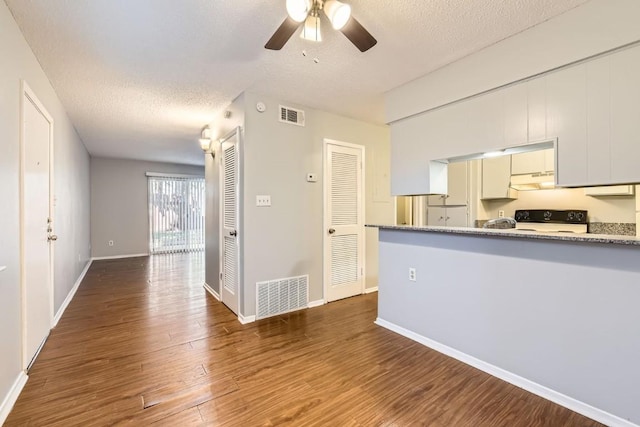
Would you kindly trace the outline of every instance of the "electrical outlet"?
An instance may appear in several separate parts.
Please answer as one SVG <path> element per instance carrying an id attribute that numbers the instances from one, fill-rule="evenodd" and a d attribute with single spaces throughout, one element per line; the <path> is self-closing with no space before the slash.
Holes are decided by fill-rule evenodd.
<path id="1" fill-rule="evenodd" d="M 412 281 L 416 281 L 416 269 L 414 268 L 409 268 L 409 280 Z"/>
<path id="2" fill-rule="evenodd" d="M 113 240 L 109 240 L 108 243 L 109 246 L 114 246 L 114 242 Z"/>
<path id="3" fill-rule="evenodd" d="M 271 206 L 271 202 L 270 195 L 257 195 L 256 198 L 256 206 L 261 207 L 267 207 Z"/>
<path id="4" fill-rule="evenodd" d="M 499 210 L 498 213 L 498 217 L 500 218 L 504 218 L 505 214 L 505 211 L 503 210 Z"/>

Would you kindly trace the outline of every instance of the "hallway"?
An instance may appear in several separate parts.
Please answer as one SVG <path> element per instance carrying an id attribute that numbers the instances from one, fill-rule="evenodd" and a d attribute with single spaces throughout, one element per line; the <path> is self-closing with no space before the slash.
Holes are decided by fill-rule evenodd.
<path id="1" fill-rule="evenodd" d="M 356 297 L 242 326 L 234 315 L 202 289 L 204 265 L 201 253 L 94 261 L 77 293 L 30 372 L 28 381 L 5 426 L 146 425 L 151 424 L 173 426 L 208 425 L 248 426 L 261 425 L 403 426 L 412 425 L 449 426 L 595 426 L 599 424 L 375 325 L 377 294 Z"/>

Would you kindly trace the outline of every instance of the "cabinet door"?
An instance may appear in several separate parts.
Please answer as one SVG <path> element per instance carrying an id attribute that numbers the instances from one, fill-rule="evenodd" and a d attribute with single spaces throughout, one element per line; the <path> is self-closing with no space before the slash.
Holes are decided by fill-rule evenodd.
<path id="1" fill-rule="evenodd" d="M 502 90 L 503 94 L 504 138 L 504 147 L 508 147 L 512 146 L 525 144 L 528 140 L 528 116 L 527 93 L 527 83 L 521 83 Z"/>
<path id="2" fill-rule="evenodd" d="M 444 206 L 446 202 L 446 195 L 430 195 L 428 196 L 427 197 L 427 202 L 428 206 Z"/>
<path id="3" fill-rule="evenodd" d="M 586 145 L 587 167 L 587 178 L 585 182 L 606 183 L 611 181 L 610 130 L 611 91 L 610 82 L 610 75 L 611 55 L 585 63 L 587 78 L 587 141 Z M 582 149 L 578 154 L 583 155 Z"/>
<path id="4" fill-rule="evenodd" d="M 510 156 L 499 156 L 501 157 L 490 158 L 482 160 L 482 172 L 481 195 L 482 200 L 513 198 L 514 191 L 510 191 L 511 161 Z"/>
<path id="5" fill-rule="evenodd" d="M 562 185 L 584 184 L 587 180 L 587 153 L 586 149 L 587 133 L 587 100 L 586 65 L 582 64 L 555 72 L 547 76 L 547 128 L 549 136 L 558 138 L 557 147 L 558 164 L 557 179 L 558 183 Z"/>
<path id="6" fill-rule="evenodd" d="M 427 212 L 427 226 L 444 226 L 446 223 L 446 208 L 442 207 L 435 207 L 429 206 Z"/>
<path id="7" fill-rule="evenodd" d="M 447 207 L 445 214 L 445 225 L 452 227 L 468 227 L 468 217 L 467 213 L 468 211 L 466 206 L 461 206 L 459 207 Z"/>
<path id="8" fill-rule="evenodd" d="M 512 174 L 528 174 L 542 172 L 545 168 L 545 150 L 537 150 L 537 151 L 515 154 L 511 156 L 511 170 Z"/>
<path id="9" fill-rule="evenodd" d="M 448 164 L 448 194 L 446 200 L 446 205 L 466 205 L 468 200 L 468 166 L 467 162 L 457 162 Z"/>
<path id="10" fill-rule="evenodd" d="M 547 119 L 546 114 L 546 77 L 540 77 L 527 82 L 528 108 L 528 142 L 536 142 L 546 139 L 547 135 L 546 122 Z"/>
<path id="11" fill-rule="evenodd" d="M 633 48 L 611 55 L 611 141 L 610 145 L 611 159 L 611 183 L 621 183 L 640 182 L 640 48 Z"/>

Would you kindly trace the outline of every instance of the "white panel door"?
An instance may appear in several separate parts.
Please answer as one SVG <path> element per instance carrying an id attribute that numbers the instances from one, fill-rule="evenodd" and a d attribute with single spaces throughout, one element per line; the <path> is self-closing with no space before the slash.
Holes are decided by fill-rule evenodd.
<path id="1" fill-rule="evenodd" d="M 239 130 L 236 130 L 233 135 L 221 144 L 221 207 L 221 240 L 220 244 L 221 262 L 220 268 L 221 274 L 220 293 L 222 302 L 236 314 L 238 314 L 239 304 L 239 270 L 238 211 L 238 173 L 239 169 L 238 146 Z"/>
<path id="2" fill-rule="evenodd" d="M 24 340 L 23 365 L 25 369 L 31 365 L 49 334 L 53 318 L 52 265 L 52 242 L 58 237 L 52 234 L 52 220 L 53 214 L 50 193 L 50 179 L 52 175 L 50 159 L 52 144 L 52 118 L 44 109 L 25 84 L 23 95 L 23 107 L 22 124 L 23 128 L 22 153 L 21 193 L 22 231 L 22 274 L 23 314 L 23 336 Z"/>
<path id="3" fill-rule="evenodd" d="M 326 140 L 325 201 L 325 288 L 327 301 L 332 301 L 360 294 L 364 292 L 364 213 L 363 190 L 363 169 L 364 147 Z"/>

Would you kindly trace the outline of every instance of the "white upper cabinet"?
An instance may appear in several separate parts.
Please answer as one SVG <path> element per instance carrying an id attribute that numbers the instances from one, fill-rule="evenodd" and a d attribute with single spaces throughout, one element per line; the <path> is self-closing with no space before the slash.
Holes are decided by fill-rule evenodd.
<path id="1" fill-rule="evenodd" d="M 585 164 L 587 174 L 586 178 L 575 182 L 593 182 L 606 183 L 611 181 L 610 130 L 610 99 L 611 95 L 610 74 L 610 55 L 605 57 L 590 61 L 586 63 L 587 89 L 587 136 L 585 146 L 579 148 L 574 144 L 579 151 L 580 155 L 587 155 L 587 160 Z M 580 170 L 581 176 L 585 174 L 585 170 Z M 566 156 L 572 154 L 568 152 Z"/>
<path id="2" fill-rule="evenodd" d="M 611 168 L 611 183 L 629 183 L 640 182 L 640 47 L 635 47 L 631 49 L 624 50 L 611 56 L 611 68 L 610 72 L 611 92 L 610 102 L 611 108 L 610 138 Z"/>
<path id="3" fill-rule="evenodd" d="M 500 156 L 493 158 L 487 158 L 482 160 L 482 172 L 481 195 L 481 200 L 504 199 L 513 199 L 517 198 L 518 192 L 510 188 L 511 168 L 511 156 Z"/>
<path id="4" fill-rule="evenodd" d="M 447 174 L 448 188 L 447 195 L 432 195 L 428 196 L 428 205 L 433 206 L 439 206 L 446 205 L 450 206 L 455 205 L 467 205 L 468 201 L 468 162 L 456 162 L 449 164 Z"/>
<path id="5" fill-rule="evenodd" d="M 557 143 L 558 169 L 556 178 L 559 185 L 581 185 L 587 181 L 587 153 L 586 149 L 587 133 L 587 89 L 586 68 L 585 63 L 552 73 L 546 76 L 547 100 L 547 128 L 548 136 L 558 138 Z"/>
<path id="6" fill-rule="evenodd" d="M 540 77 L 526 82 L 527 92 L 528 120 L 528 142 L 534 142 L 541 141 L 547 138 L 547 98 L 546 100 L 547 92 L 545 77 Z"/>
<path id="7" fill-rule="evenodd" d="M 507 147 L 525 144 L 528 140 L 528 108 L 527 91 L 528 89 L 526 84 L 517 84 L 504 89 L 501 92 L 503 96 L 503 144 L 497 148 Z"/>

